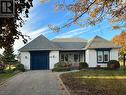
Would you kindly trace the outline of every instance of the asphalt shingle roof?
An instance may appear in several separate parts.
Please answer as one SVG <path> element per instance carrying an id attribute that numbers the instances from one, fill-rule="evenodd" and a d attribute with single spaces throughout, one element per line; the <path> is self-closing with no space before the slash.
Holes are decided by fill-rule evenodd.
<path id="1" fill-rule="evenodd" d="M 59 50 L 59 47 L 57 46 L 52 42 L 42 35 L 39 36 L 26 45 L 20 49 L 18 50 L 21 51 L 28 51 L 41 50 Z"/>
<path id="2" fill-rule="evenodd" d="M 60 50 L 84 50 L 82 49 L 86 46 L 86 42 L 54 42 L 56 45 L 60 47 Z"/>
<path id="3" fill-rule="evenodd" d="M 21 51 L 32 51 L 47 50 L 80 50 L 89 49 L 104 48 L 119 48 L 121 47 L 113 43 L 112 42 L 98 36 L 96 36 L 91 40 L 88 42 L 85 41 L 87 40 L 82 39 L 68 38 L 64 39 L 63 37 L 62 41 L 60 38 L 60 40 L 56 39 L 52 40 L 48 40 L 47 38 L 42 35 L 39 36 L 35 39 L 33 40 L 29 43 L 20 49 L 18 50 Z"/>
<path id="4" fill-rule="evenodd" d="M 89 41 L 85 48 L 86 49 L 90 49 L 103 48 L 119 48 L 121 47 L 113 43 L 112 42 L 105 39 L 99 36 L 95 36 L 92 40 Z"/>

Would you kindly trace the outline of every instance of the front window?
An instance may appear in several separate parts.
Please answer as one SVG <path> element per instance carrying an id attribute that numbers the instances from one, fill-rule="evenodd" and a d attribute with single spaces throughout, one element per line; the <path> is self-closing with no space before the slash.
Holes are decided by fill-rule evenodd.
<path id="1" fill-rule="evenodd" d="M 68 61 L 68 54 L 61 54 L 60 62 L 61 61 Z"/>
<path id="2" fill-rule="evenodd" d="M 77 62 L 78 62 L 79 57 L 78 54 L 74 54 L 74 61 Z"/>
<path id="3" fill-rule="evenodd" d="M 79 54 L 79 62 L 83 62 L 83 55 L 81 54 Z"/>
<path id="4" fill-rule="evenodd" d="M 98 62 L 103 62 L 103 52 L 102 51 L 98 51 Z"/>
<path id="5" fill-rule="evenodd" d="M 109 60 L 109 51 L 97 51 L 97 62 L 108 62 Z"/>
<path id="6" fill-rule="evenodd" d="M 108 62 L 109 60 L 109 51 L 104 51 L 104 62 Z"/>
<path id="7" fill-rule="evenodd" d="M 64 61 L 64 54 L 61 54 L 61 59 L 59 60 Z"/>
<path id="8" fill-rule="evenodd" d="M 65 61 L 68 61 L 68 54 L 65 54 Z"/>

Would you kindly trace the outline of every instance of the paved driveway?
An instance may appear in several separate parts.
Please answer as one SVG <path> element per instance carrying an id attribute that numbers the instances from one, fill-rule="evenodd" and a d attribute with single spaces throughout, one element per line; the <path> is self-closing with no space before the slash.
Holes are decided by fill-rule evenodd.
<path id="1" fill-rule="evenodd" d="M 60 86 L 55 73 L 53 73 L 50 71 L 30 71 L 17 75 L 11 79 L 6 82 L 5 84 L 0 87 L 0 95 L 64 95 L 61 93 L 63 93 L 61 89 L 60 91 Z"/>

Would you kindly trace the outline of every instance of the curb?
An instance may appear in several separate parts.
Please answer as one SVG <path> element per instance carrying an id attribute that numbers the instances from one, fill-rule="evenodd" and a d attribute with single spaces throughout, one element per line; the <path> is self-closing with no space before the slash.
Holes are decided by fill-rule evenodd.
<path id="1" fill-rule="evenodd" d="M 60 83 L 64 89 L 65 91 L 65 95 L 72 95 L 70 93 L 64 84 L 60 77 L 61 74 L 57 74 L 57 77 Z"/>
<path id="2" fill-rule="evenodd" d="M 4 80 L 5 81 L 0 82 L 0 87 L 1 87 L 8 81 L 12 79 L 18 75 L 23 73 L 24 72 L 20 72 L 18 73 L 13 76 L 9 78 Z"/>

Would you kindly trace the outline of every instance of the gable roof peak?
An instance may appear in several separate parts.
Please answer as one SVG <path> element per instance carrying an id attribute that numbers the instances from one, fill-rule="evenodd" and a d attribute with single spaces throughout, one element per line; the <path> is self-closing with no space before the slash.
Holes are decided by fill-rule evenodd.
<path id="1" fill-rule="evenodd" d="M 39 35 L 38 37 L 34 39 L 30 42 L 20 49 L 18 50 L 21 51 L 28 51 L 41 50 L 55 50 L 56 48 L 56 50 L 60 48 L 57 46 L 52 42 L 44 36 L 43 35 Z"/>
<path id="2" fill-rule="evenodd" d="M 113 43 L 112 42 L 105 39 L 97 35 L 95 37 L 89 41 L 85 48 L 86 49 L 90 49 L 103 48 L 121 48 L 119 46 Z"/>
<path id="3" fill-rule="evenodd" d="M 93 38 L 99 38 L 104 39 L 103 37 L 97 35 Z M 106 40 L 107 39 L 105 39 L 105 40 Z"/>

